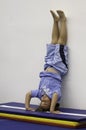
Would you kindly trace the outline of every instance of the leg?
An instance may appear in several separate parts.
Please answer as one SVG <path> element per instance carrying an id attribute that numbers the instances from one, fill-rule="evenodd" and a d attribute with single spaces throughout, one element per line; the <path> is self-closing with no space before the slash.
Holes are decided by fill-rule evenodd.
<path id="1" fill-rule="evenodd" d="M 51 43 L 53 44 L 57 44 L 58 42 L 59 34 L 58 23 L 59 19 L 57 15 L 51 10 L 52 11 L 50 11 L 52 15 L 54 20 L 52 33 L 52 39 Z"/>
<path id="2" fill-rule="evenodd" d="M 67 33 L 66 22 L 66 18 L 64 12 L 60 10 L 57 10 L 58 16 L 59 14 L 60 24 L 60 30 L 59 34 L 60 32 L 59 36 L 58 43 L 64 45 L 66 44 L 67 40 Z"/>

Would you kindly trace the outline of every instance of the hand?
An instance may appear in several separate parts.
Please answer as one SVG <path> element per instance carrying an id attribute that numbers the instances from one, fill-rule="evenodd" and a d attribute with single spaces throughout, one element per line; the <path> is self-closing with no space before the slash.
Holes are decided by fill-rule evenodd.
<path id="1" fill-rule="evenodd" d="M 27 108 L 25 109 L 27 110 L 32 111 L 36 111 L 34 110 L 36 109 L 29 107 Z"/>
<path id="2" fill-rule="evenodd" d="M 59 111 L 52 111 L 51 113 L 55 114 L 59 114 L 63 112 Z"/>

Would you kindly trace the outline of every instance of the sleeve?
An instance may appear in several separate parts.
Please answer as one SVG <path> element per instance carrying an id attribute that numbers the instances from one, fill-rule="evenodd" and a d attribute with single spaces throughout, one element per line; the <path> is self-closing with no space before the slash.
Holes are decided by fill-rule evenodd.
<path id="1" fill-rule="evenodd" d="M 39 92 L 37 88 L 36 90 L 32 90 L 31 93 L 31 97 L 38 97 L 38 92 Z"/>

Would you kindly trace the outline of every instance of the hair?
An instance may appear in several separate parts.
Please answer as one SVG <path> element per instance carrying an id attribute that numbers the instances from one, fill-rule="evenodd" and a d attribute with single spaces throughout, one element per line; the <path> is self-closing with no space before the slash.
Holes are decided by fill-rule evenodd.
<path id="1" fill-rule="evenodd" d="M 50 111 L 50 108 L 46 109 L 44 109 L 40 106 L 34 111 L 39 112 L 43 112 Z M 58 103 L 57 103 L 54 110 L 59 110 L 59 108 L 60 104 Z"/>

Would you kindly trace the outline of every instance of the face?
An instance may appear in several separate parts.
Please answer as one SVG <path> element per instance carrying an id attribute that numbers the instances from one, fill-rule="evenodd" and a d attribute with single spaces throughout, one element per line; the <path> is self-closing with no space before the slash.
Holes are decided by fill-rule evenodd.
<path id="1" fill-rule="evenodd" d="M 47 95 L 43 95 L 41 98 L 41 105 L 40 103 L 41 108 L 45 109 L 45 110 L 50 108 L 51 101 L 49 97 Z"/>

